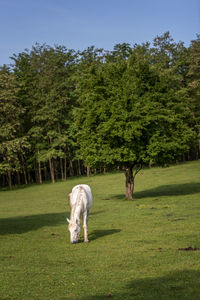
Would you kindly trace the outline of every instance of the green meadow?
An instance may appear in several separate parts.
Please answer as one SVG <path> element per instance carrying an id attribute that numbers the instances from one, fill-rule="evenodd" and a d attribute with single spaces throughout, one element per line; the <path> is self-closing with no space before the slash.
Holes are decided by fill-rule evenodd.
<path id="1" fill-rule="evenodd" d="M 4 190 L 0 191 L 0 300 L 10 299 L 19 300 L 27 299 L 40 300 L 61 299 L 65 300 L 116 299 L 161 299 L 180 300 L 200 299 L 200 161 L 194 161 L 163 168 L 144 169 L 136 176 L 134 200 L 129 201 L 124 198 L 125 188 L 125 177 L 122 172 L 86 177 L 77 177 L 53 184 L 33 185 L 16 188 L 11 191 Z M 94 200 L 88 223 L 89 243 L 83 243 L 83 231 L 80 243 L 71 245 L 65 219 L 71 214 L 67 197 L 73 186 L 80 183 L 85 183 L 91 186 Z"/>

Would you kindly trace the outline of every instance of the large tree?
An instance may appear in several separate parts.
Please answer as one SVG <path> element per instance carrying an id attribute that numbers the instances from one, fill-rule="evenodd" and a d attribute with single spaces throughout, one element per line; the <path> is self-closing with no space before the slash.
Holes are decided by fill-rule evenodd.
<path id="1" fill-rule="evenodd" d="M 126 178 L 126 198 L 132 199 L 134 188 L 134 178 L 138 171 L 146 164 L 152 163 L 164 164 L 168 161 L 174 161 L 187 151 L 191 143 L 195 138 L 195 133 L 191 128 L 192 116 L 185 102 L 185 96 L 173 82 L 174 77 L 167 76 L 158 70 L 152 63 L 152 57 L 147 43 L 141 46 L 136 45 L 128 58 L 120 55 L 113 62 L 110 58 L 105 61 L 94 60 L 91 64 L 88 72 L 82 76 L 78 88 L 80 92 L 79 102 L 80 106 L 75 113 L 77 126 L 79 134 L 78 138 L 85 163 L 93 167 L 105 165 L 120 166 L 124 167 Z"/>
<path id="2" fill-rule="evenodd" d="M 189 49 L 189 66 L 188 77 L 189 83 L 188 85 L 189 89 L 190 101 L 190 105 L 191 109 L 196 121 L 196 127 L 198 131 L 199 135 L 198 151 L 198 155 L 200 155 L 200 35 L 197 35 L 197 39 L 196 40 L 192 40 Z"/>

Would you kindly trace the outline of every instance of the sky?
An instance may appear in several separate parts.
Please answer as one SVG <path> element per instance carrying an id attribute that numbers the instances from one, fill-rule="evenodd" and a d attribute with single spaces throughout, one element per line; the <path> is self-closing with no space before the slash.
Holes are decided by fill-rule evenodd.
<path id="1" fill-rule="evenodd" d="M 106 50 L 112 50 L 114 46 L 119 43 L 128 43 L 131 45 L 148 42 L 152 43 L 154 38 L 168 31 L 176 42 L 183 41 L 188 48 L 192 39 L 196 39 L 196 34 L 200 34 L 200 0 L 94 0 L 0 0 L 0 65 L 12 63 L 10 57 L 14 54 L 18 54 L 22 52 L 26 49 L 30 50 L 35 43 L 46 44 L 51 46 L 60 45 L 67 47 L 68 49 L 83 50 L 92 45 L 98 48 L 103 48 Z"/>

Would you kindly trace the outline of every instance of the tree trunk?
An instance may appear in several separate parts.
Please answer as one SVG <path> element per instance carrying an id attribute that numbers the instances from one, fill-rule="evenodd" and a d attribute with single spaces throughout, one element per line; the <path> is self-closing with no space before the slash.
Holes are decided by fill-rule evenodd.
<path id="1" fill-rule="evenodd" d="M 70 160 L 69 164 L 70 162 L 70 176 L 74 176 L 74 173 L 72 160 Z"/>
<path id="2" fill-rule="evenodd" d="M 64 161 L 64 180 L 66 180 L 67 176 L 67 160 L 65 156 Z"/>
<path id="3" fill-rule="evenodd" d="M 81 171 L 80 160 L 77 161 L 78 167 L 78 175 L 81 176 Z"/>
<path id="4" fill-rule="evenodd" d="M 26 171 L 25 167 L 23 165 L 23 171 L 24 177 L 24 181 L 27 186 L 28 183 L 27 178 Z"/>
<path id="5" fill-rule="evenodd" d="M 39 183 L 42 184 L 42 180 L 41 169 L 41 164 L 39 160 L 38 165 L 38 173 Z"/>
<path id="6" fill-rule="evenodd" d="M 46 164 L 44 167 L 44 176 L 46 182 L 48 180 L 47 169 Z"/>
<path id="7" fill-rule="evenodd" d="M 24 181 L 26 185 L 28 184 L 26 170 L 25 165 L 25 161 L 23 155 L 21 154 L 22 168 L 23 169 Z"/>
<path id="8" fill-rule="evenodd" d="M 54 185 L 55 182 L 54 173 L 54 169 L 53 160 L 51 159 L 49 159 L 49 166 L 50 170 L 51 180 Z"/>
<path id="9" fill-rule="evenodd" d="M 87 166 L 87 175 L 89 178 L 90 174 L 90 168 L 91 167 Z"/>
<path id="10" fill-rule="evenodd" d="M 40 153 L 39 149 L 37 150 L 38 154 L 38 175 L 39 183 L 42 184 L 42 180 L 41 169 L 41 164 L 39 158 Z"/>
<path id="11" fill-rule="evenodd" d="M 54 160 L 54 172 L 56 180 L 58 180 L 58 164 L 57 160 Z"/>
<path id="12" fill-rule="evenodd" d="M 126 197 L 127 199 L 132 200 L 133 196 L 134 187 L 134 183 L 133 168 L 131 167 L 127 167 L 125 168 L 126 184 Z"/>
<path id="13" fill-rule="evenodd" d="M 8 179 L 9 189 L 12 190 L 12 183 L 11 174 L 10 170 L 7 171 Z"/>
<path id="14" fill-rule="evenodd" d="M 55 183 L 55 179 L 54 170 L 54 165 L 53 158 L 51 158 L 53 159 L 49 158 L 49 166 L 50 170 L 51 180 L 53 184 Z M 52 145 L 52 139 L 50 136 L 49 140 L 49 144 Z"/>
<path id="15" fill-rule="evenodd" d="M 63 161 L 61 157 L 60 160 L 60 164 L 61 176 L 62 180 L 64 180 L 64 176 L 63 167 Z"/>
<path id="16" fill-rule="evenodd" d="M 39 182 L 38 171 L 36 164 L 36 161 L 34 161 L 34 170 L 35 178 L 35 182 Z M 34 183 L 34 178 L 33 181 Z"/>
<path id="17" fill-rule="evenodd" d="M 28 183 L 31 184 L 32 182 L 30 172 L 28 169 L 27 173 L 28 179 Z"/>

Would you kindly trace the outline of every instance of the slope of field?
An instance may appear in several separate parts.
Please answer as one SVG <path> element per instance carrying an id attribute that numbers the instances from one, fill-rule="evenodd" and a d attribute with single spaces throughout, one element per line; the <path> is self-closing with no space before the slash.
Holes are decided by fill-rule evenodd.
<path id="1" fill-rule="evenodd" d="M 134 200 L 128 201 L 124 199 L 125 187 L 125 178 L 123 173 L 118 173 L 69 179 L 65 182 L 58 182 L 54 184 L 35 185 L 16 189 L 12 191 L 0 191 L 0 299 L 45 299 L 78 299 L 82 300 L 99 299 L 181 299 L 199 299 L 200 289 L 200 161 L 195 161 L 165 168 L 155 168 L 142 170 L 136 177 Z M 69 234 L 65 220 L 70 214 L 67 196 L 73 186 L 80 183 L 87 183 L 92 187 L 94 201 L 89 220 L 88 227 L 90 243 L 84 244 L 82 235 L 81 242 L 72 246 L 69 242 Z"/>

